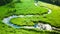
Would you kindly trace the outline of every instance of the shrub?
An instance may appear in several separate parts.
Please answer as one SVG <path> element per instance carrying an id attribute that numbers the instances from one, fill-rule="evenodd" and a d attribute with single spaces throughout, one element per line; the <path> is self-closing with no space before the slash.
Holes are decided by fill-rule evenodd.
<path id="1" fill-rule="evenodd" d="M 39 0 L 42 1 L 53 4 L 58 5 L 60 6 L 60 0 Z"/>
<path id="2" fill-rule="evenodd" d="M 0 0 L 0 6 L 4 5 L 8 3 L 12 2 L 12 0 Z"/>

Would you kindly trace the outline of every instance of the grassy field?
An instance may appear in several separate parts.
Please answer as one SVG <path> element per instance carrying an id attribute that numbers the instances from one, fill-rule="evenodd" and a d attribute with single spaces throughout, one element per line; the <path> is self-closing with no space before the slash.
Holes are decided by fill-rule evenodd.
<path id="1" fill-rule="evenodd" d="M 40 6 L 39 7 L 41 6 L 44 6 L 50 8 L 52 10 L 52 13 L 45 16 L 45 19 L 44 16 L 39 16 L 39 17 L 34 16 L 34 17 L 33 16 L 31 20 L 33 19 L 33 20 L 37 20 L 38 21 L 39 20 L 47 22 L 47 23 L 51 24 L 53 26 L 60 28 L 60 18 L 59 17 L 60 17 L 60 14 L 59 11 L 60 11 L 60 7 L 59 6 L 53 5 L 52 4 L 44 3 L 44 2 L 39 2 L 39 4 Z M 28 10 L 27 12 L 25 13 L 25 10 L 23 10 L 24 12 L 21 12 L 27 14 L 27 13 L 30 14 L 30 12 L 28 13 L 29 9 L 25 9 Z M 17 11 L 16 13 L 20 13 L 20 10 Z M 31 14 L 32 12 L 36 14 L 35 12 L 32 10 Z M 41 13 L 39 13 L 44 11 L 41 11 L 37 13 L 43 14 Z M 44 10 L 44 9 L 41 9 L 41 10 Z M 17 20 L 20 20 L 17 18 Z M 20 21 L 18 21 L 16 23 Z M 37 11 L 39 11 L 37 10 Z M 19 6 L 19 5 L 18 5 Z M 24 6 L 24 5 L 23 6 Z M 40 8 L 39 9 L 40 9 Z M 38 14 L 37 14 L 38 15 Z M 16 19 L 15 19 L 16 20 Z M 13 22 L 14 22 L 14 21 Z"/>
<path id="2" fill-rule="evenodd" d="M 22 26 L 24 25 L 29 26 L 33 26 L 34 24 L 29 18 L 25 19 L 27 18 L 14 18 L 13 20 L 12 18 L 10 22 L 14 24 L 16 24 Z M 17 20 L 17 21 L 16 22 L 16 20 Z"/>
<path id="3" fill-rule="evenodd" d="M 17 9 L 16 14 L 20 14 L 21 16 L 21 14 L 26 15 L 28 14 L 29 16 L 29 14 L 36 15 L 38 14 L 39 15 L 42 13 L 49 11 L 45 8 L 43 7 L 37 7 L 34 5 L 34 1 L 32 0 L 21 0 L 21 3 L 16 3 L 15 6 L 16 11 Z"/>
<path id="4" fill-rule="evenodd" d="M 41 19 L 41 20 L 49 22 L 50 24 L 56 27 L 59 27 L 60 29 L 60 17 L 59 19 L 60 15 L 60 6 L 58 6 L 46 3 L 42 2 L 40 2 L 38 3 L 42 6 L 45 6 L 51 9 L 52 11 L 52 13 L 46 16 L 46 18 Z"/>
<path id="5" fill-rule="evenodd" d="M 44 21 L 52 25 L 52 26 L 59 27 L 60 28 L 60 23 L 59 22 L 60 22 L 60 7 L 59 6 L 53 5 L 52 4 L 44 3 L 44 2 L 39 2 L 39 5 L 40 5 L 39 7 L 34 6 L 34 3 L 33 3 L 34 1 L 33 0 L 21 0 L 22 2 L 21 3 L 16 3 L 15 0 L 12 3 L 10 3 L 4 6 L 0 6 L 0 34 L 60 34 L 59 32 L 56 32 L 56 31 L 41 31 L 41 30 L 38 31 L 34 29 L 15 29 L 15 28 L 13 28 L 1 22 L 3 18 L 7 17 L 14 14 L 18 15 L 17 14 L 20 15 L 20 14 L 26 15 L 26 14 L 33 14 L 33 15 L 37 15 L 37 14 L 39 15 L 42 14 L 42 13 L 47 12 L 47 9 L 43 7 L 40 7 L 40 6 L 44 6 L 50 8 L 52 10 L 52 13 L 48 15 L 46 15 L 46 17 L 44 18 L 44 16 L 39 16 L 38 18 L 37 16 L 31 17 L 31 18 L 26 18 L 26 19 L 25 18 L 16 18 L 11 20 L 14 23 L 16 22 L 18 25 L 26 25 L 26 22 L 22 23 L 22 21 L 26 20 L 26 21 L 29 20 L 29 22 L 27 22 L 28 23 L 28 25 L 31 25 L 31 23 L 32 23 L 32 25 L 34 25 L 34 23 L 32 22 L 30 20 L 32 20 L 32 21 L 34 20 L 35 21 L 35 20 L 38 21 L 38 20 Z M 16 20 L 19 20 L 19 21 L 16 21 Z M 19 24 L 18 22 L 20 22 Z M 23 19 L 21 20 L 21 19 Z M 21 24 L 22 23 L 22 24 Z M 30 23 L 30 24 L 29 23 Z"/>
<path id="6" fill-rule="evenodd" d="M 4 23 L 1 22 L 1 19 L 0 22 L 0 34 L 60 34 L 59 32 L 53 31 L 48 31 L 44 30 L 32 29 L 16 29 L 4 24 Z"/>

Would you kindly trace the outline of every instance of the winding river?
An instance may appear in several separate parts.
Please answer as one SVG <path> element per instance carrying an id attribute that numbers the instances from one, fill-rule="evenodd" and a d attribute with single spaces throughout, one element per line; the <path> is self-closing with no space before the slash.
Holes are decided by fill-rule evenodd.
<path id="1" fill-rule="evenodd" d="M 13 27 L 14 28 L 37 28 L 33 26 L 34 27 L 23 26 L 25 27 L 23 27 L 10 23 L 10 20 L 13 18 L 18 18 L 18 17 L 22 18 L 27 17 L 31 17 L 35 15 L 23 15 L 15 16 L 17 15 L 14 15 L 10 16 L 6 18 L 3 19 L 2 22 L 9 26 Z M 47 14 L 50 14 L 51 12 L 51 10 L 49 8 Z M 46 16 L 46 14 L 43 14 L 43 16 Z M 36 24 L 35 26 L 37 26 Z"/>
<path id="2" fill-rule="evenodd" d="M 24 18 L 24 17 L 31 17 L 35 15 L 19 15 L 19 16 L 13 15 L 6 18 L 5 18 L 1 21 L 7 25 L 13 27 L 13 28 L 30 28 L 31 29 L 31 28 L 39 28 L 40 29 L 41 28 L 42 29 L 42 27 L 44 28 L 45 26 L 46 30 L 52 30 L 51 26 L 49 24 L 41 24 L 39 23 L 40 25 L 38 26 L 38 24 L 37 25 L 35 24 L 35 26 L 31 26 L 31 27 L 30 26 L 23 26 L 23 27 L 10 23 L 10 21 L 12 18 L 17 18 L 20 17 L 20 18 Z M 43 14 L 43 16 L 49 15 L 48 14 L 50 14 L 52 12 L 52 10 L 46 7 L 45 8 L 48 9 L 48 10 L 46 14 Z M 37 3 L 35 5 L 38 6 Z M 43 26 L 43 25 L 45 25 Z M 42 26 L 41 25 L 42 25 Z M 50 29 L 49 29 L 50 28 Z"/>

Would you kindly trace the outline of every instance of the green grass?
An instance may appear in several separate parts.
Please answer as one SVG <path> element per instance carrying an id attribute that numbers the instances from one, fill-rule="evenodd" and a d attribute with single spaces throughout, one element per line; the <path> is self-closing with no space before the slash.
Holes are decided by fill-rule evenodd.
<path id="1" fill-rule="evenodd" d="M 23 14 L 23 15 L 30 14 L 37 14 L 35 15 L 39 14 L 40 15 L 42 13 L 47 12 L 47 9 L 43 7 L 36 7 L 33 2 L 35 1 L 31 0 L 27 0 L 29 1 L 21 0 L 23 2 L 21 3 L 16 3 L 16 0 L 14 0 L 14 1 L 4 6 L 0 6 L 0 19 L 4 19 L 2 18 L 7 17 L 14 14 L 18 15 Z M 31 1 L 32 1 L 32 2 L 31 3 Z M 15 11 L 15 12 L 14 13 L 14 11 Z"/>
<path id="2" fill-rule="evenodd" d="M 8 4 L 3 6 L 0 6 L 0 19 L 4 19 L 2 18 L 7 17 L 13 14 L 14 10 L 14 8 L 12 8 L 14 5 L 12 2 Z M 13 5 L 12 6 L 12 4 L 13 4 Z"/>
<path id="3" fill-rule="evenodd" d="M 42 17 L 43 16 L 35 15 L 31 17 L 26 16 L 22 18 L 18 17 L 19 18 L 14 18 L 10 20 L 11 23 L 16 24 L 21 26 L 22 25 L 27 25 L 32 26 L 36 24 L 36 23 L 32 21 L 39 21 Z"/>
<path id="4" fill-rule="evenodd" d="M 57 32 L 55 31 L 41 31 L 40 30 L 38 31 L 33 29 L 31 30 L 31 29 L 15 29 L 15 28 L 11 27 L 1 22 L 2 20 L 1 19 L 3 19 L 4 17 L 7 17 L 14 14 L 19 14 L 20 15 L 20 14 L 26 15 L 26 14 L 34 14 L 35 15 L 39 14 L 39 15 L 47 11 L 47 9 L 43 7 L 36 7 L 36 6 L 35 7 L 33 2 L 35 2 L 33 0 L 21 0 L 22 1 L 22 3 L 14 3 L 16 1 L 14 0 L 15 1 L 7 5 L 4 6 L 0 6 L 0 34 L 60 34 L 60 33 Z M 28 23 L 32 23 L 32 24 L 28 24 L 28 25 L 34 25 L 34 23 L 32 22 L 30 20 L 32 20 L 33 21 L 34 20 L 35 21 L 41 20 L 50 23 L 52 26 L 55 26 L 55 27 L 60 27 L 60 7 L 59 6 L 55 6 L 56 5 L 48 4 L 49 3 L 39 2 L 39 3 L 41 6 L 45 6 L 49 8 L 52 9 L 52 13 L 46 16 L 46 18 L 43 17 L 43 16 L 39 16 L 39 17 L 35 16 L 30 18 L 26 18 L 26 19 L 25 18 L 17 18 L 12 20 L 14 24 L 15 22 L 20 25 L 20 23 L 22 23 L 21 25 L 27 25 L 27 24 L 25 24 L 25 22 L 23 23 L 20 21 L 29 20 L 29 22 Z M 16 19 L 19 20 L 19 21 L 16 21 Z M 20 23 L 17 23 L 17 22 L 20 22 Z M 15 12 L 15 10 L 17 11 Z M 14 22 L 13 20 L 15 20 Z M 21 19 L 23 19 L 21 20 Z"/>
<path id="5" fill-rule="evenodd" d="M 24 18 L 13 18 L 13 20 L 12 18 L 10 22 L 14 24 L 16 24 L 22 26 L 24 25 L 29 26 L 33 26 L 34 24 L 31 20 L 27 18 L 28 19 Z"/>
<path id="6" fill-rule="evenodd" d="M 16 11 L 17 9 L 16 14 L 23 14 L 24 15 L 29 14 L 33 14 L 38 15 L 36 14 L 40 15 L 39 14 L 49 11 L 45 8 L 43 7 L 37 7 L 34 5 L 34 1 L 32 0 L 21 0 L 21 3 L 16 3 L 15 6 Z"/>
<path id="7" fill-rule="evenodd" d="M 52 13 L 47 15 L 46 18 L 42 17 L 37 18 L 37 20 L 41 20 L 46 22 L 52 25 L 52 26 L 59 27 L 60 29 L 60 7 L 55 5 L 50 4 L 42 2 L 39 2 L 40 6 L 43 6 L 50 8 L 52 11 Z M 23 13 L 22 11 L 22 13 L 28 14 L 27 13 L 29 14 L 30 14 L 30 12 L 29 13 L 27 12 L 29 11 L 31 11 L 26 9 L 27 11 L 26 13 L 25 12 L 25 10 L 21 10 L 24 11 Z M 16 7 L 17 10 L 19 11 L 15 12 L 20 14 L 21 13 Z M 46 11 L 44 9 L 40 9 L 41 7 L 38 8 L 41 10 L 42 10 Z M 31 13 L 33 13 L 34 15 L 34 13 L 37 14 L 34 12 L 33 11 L 33 9 Z M 19 5 L 19 2 L 17 7 L 21 7 Z M 40 12 L 44 12 L 42 11 L 41 11 L 39 12 L 38 13 L 42 14 Z M 21 4 L 24 6 L 22 3 Z M 34 17 L 33 20 L 35 19 Z M 44 7 L 42 7 L 42 8 L 43 8 Z M 36 9 L 35 8 L 35 10 L 36 10 Z M 38 11 L 38 10 L 37 9 L 37 11 Z"/>
<path id="8" fill-rule="evenodd" d="M 42 6 L 44 6 L 50 8 L 52 11 L 53 12 L 45 17 L 47 18 L 40 17 L 36 20 L 40 20 L 45 21 L 49 23 L 53 26 L 58 27 L 60 27 L 60 22 L 59 24 L 60 20 L 59 18 L 60 16 L 59 10 L 60 12 L 60 7 L 58 6 L 57 6 L 50 4 L 42 2 L 39 2 L 40 6 L 38 7 L 34 6 L 34 3 L 33 2 L 35 1 L 31 0 L 26 1 L 24 0 L 20 0 L 23 2 L 21 3 L 16 3 L 15 9 L 17 10 L 16 13 L 17 14 L 24 14 L 22 15 L 31 14 L 35 14 L 35 15 L 43 13 L 46 11 L 47 11 L 47 9 L 43 7 L 39 7 Z M 31 3 L 31 1 L 32 1 L 32 2 Z M 29 3 L 29 4 L 28 5 L 28 3 Z M 21 5 L 20 6 L 20 4 L 21 4 Z"/>
<path id="9" fill-rule="evenodd" d="M 4 24 L 4 23 L 1 22 L 1 19 L 0 22 L 0 34 L 60 34 L 59 32 L 51 31 L 47 31 L 45 30 L 44 32 L 44 30 L 32 29 L 16 29 Z"/>
<path id="10" fill-rule="evenodd" d="M 60 29 L 60 6 L 58 6 L 46 3 L 42 2 L 39 2 L 40 5 L 43 6 L 50 8 L 52 11 L 53 12 L 45 17 L 47 18 L 41 18 L 42 21 L 44 21 L 48 22 L 52 25 L 56 27 L 59 27 Z"/>

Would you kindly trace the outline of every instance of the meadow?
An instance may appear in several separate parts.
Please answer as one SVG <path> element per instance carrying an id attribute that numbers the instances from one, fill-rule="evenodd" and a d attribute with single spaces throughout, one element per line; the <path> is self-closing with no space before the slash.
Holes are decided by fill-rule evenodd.
<path id="1" fill-rule="evenodd" d="M 26 24 L 30 25 L 34 25 L 35 24 L 31 21 L 41 21 L 39 20 L 46 22 L 55 27 L 60 28 L 60 6 L 58 6 L 47 3 L 39 1 L 38 4 L 39 2 L 39 6 L 37 8 L 34 4 L 34 1 L 32 0 L 21 0 L 21 2 L 17 2 L 14 0 L 14 1 L 10 3 L 3 6 L 0 6 L 0 34 L 60 34 L 60 32 L 52 31 L 41 30 L 43 31 L 35 29 L 18 29 L 11 27 L 7 25 L 2 22 L 3 19 L 8 17 L 12 15 L 39 15 L 41 16 L 36 17 L 38 16 L 29 17 L 21 18 L 15 18 L 11 19 L 11 22 L 18 25 L 28 25 Z M 50 8 L 52 11 L 52 13 L 45 16 L 42 16 L 42 14 L 43 14 L 48 11 L 46 8 L 40 6 L 44 6 Z M 27 21 L 29 22 L 26 22 Z M 19 23 L 18 24 L 18 22 L 19 22 Z"/>

